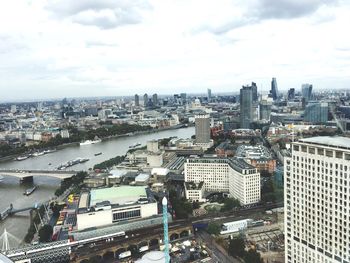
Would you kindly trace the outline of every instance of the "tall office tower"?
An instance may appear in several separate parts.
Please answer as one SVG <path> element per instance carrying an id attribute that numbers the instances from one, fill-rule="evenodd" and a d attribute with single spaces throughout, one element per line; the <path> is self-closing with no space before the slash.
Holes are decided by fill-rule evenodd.
<path id="1" fill-rule="evenodd" d="M 186 103 L 187 95 L 186 93 L 181 93 L 180 95 L 182 102 L 182 104 L 185 104 Z"/>
<path id="2" fill-rule="evenodd" d="M 342 137 L 331 137 L 325 136 L 302 139 L 292 144 L 292 156 L 285 159 L 284 179 L 285 251 L 285 263 L 311 263 L 350 262 L 350 194 L 349 190 L 350 182 L 350 138 Z"/>
<path id="3" fill-rule="evenodd" d="M 302 84 L 302 96 L 305 100 L 306 104 L 311 98 L 312 94 L 312 90 L 313 86 L 310 84 Z"/>
<path id="4" fill-rule="evenodd" d="M 138 106 L 136 107 L 140 106 L 139 101 L 139 95 L 137 94 L 135 94 L 135 100 L 134 98 L 135 102 L 135 106 Z"/>
<path id="5" fill-rule="evenodd" d="M 153 94 L 152 98 L 152 102 L 154 106 L 157 106 L 158 104 L 158 97 L 156 93 L 154 94 Z"/>
<path id="6" fill-rule="evenodd" d="M 210 103 L 212 95 L 211 90 L 212 89 L 208 89 L 207 92 L 208 100 Z"/>
<path id="7" fill-rule="evenodd" d="M 252 91 L 252 87 L 250 86 L 243 86 L 240 90 L 240 116 L 241 128 L 248 129 L 250 128 L 251 123 L 253 119 L 253 110 Z"/>
<path id="8" fill-rule="evenodd" d="M 270 101 L 266 100 L 261 100 L 259 104 L 259 119 L 261 120 L 265 120 L 269 121 L 270 119 L 272 104 Z"/>
<path id="9" fill-rule="evenodd" d="M 290 100 L 294 100 L 295 98 L 295 89 L 293 88 L 289 89 L 288 92 L 287 96 L 288 102 Z"/>
<path id="10" fill-rule="evenodd" d="M 252 82 L 251 87 L 252 85 L 252 96 L 253 102 L 257 102 L 258 100 L 257 86 L 255 82 Z"/>
<path id="11" fill-rule="evenodd" d="M 148 105 L 148 95 L 146 92 L 143 97 L 144 103 L 144 107 L 147 107 Z"/>
<path id="12" fill-rule="evenodd" d="M 209 115 L 205 114 L 200 114 L 202 115 L 196 115 L 195 118 L 195 135 L 196 137 L 195 142 L 198 144 L 205 144 L 210 142 L 210 120 Z"/>
<path id="13" fill-rule="evenodd" d="M 271 84 L 271 88 L 270 92 L 271 96 L 273 99 L 273 100 L 277 100 L 279 93 L 278 95 L 278 90 L 276 78 L 272 78 Z"/>
<path id="14" fill-rule="evenodd" d="M 326 123 L 328 120 L 328 111 L 329 113 L 328 103 L 326 102 L 309 102 L 305 109 L 304 114 L 304 121 L 315 123 Z"/>

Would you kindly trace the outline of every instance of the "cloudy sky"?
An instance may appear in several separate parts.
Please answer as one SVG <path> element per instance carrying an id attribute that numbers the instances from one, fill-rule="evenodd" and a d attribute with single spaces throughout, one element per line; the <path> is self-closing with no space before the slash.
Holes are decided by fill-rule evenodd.
<path id="1" fill-rule="evenodd" d="M 350 5 L 346 0 L 167 0 L 29 0 L 13 0 L 3 2 L 0 11 L 0 100 L 58 98 L 76 96 L 115 96 L 146 92 L 150 93 L 169 94 L 183 92 L 205 92 L 208 87 L 214 92 L 237 92 L 242 85 L 255 80 L 262 91 L 268 91 L 272 76 L 277 78 L 279 89 L 300 88 L 302 83 L 313 83 L 315 89 L 340 89 L 349 88 L 350 74 Z"/>

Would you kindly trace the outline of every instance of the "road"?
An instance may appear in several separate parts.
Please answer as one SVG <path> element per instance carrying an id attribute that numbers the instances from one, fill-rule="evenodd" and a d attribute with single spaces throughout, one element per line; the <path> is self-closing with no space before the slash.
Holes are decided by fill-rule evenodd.
<path id="1" fill-rule="evenodd" d="M 224 262 L 241 263 L 241 261 L 230 256 L 225 252 L 224 253 L 223 248 L 219 247 L 215 242 L 213 237 L 206 232 L 204 231 L 199 231 L 196 233 L 196 237 L 205 243 L 207 247 L 212 253 L 211 257 L 218 262 Z"/>

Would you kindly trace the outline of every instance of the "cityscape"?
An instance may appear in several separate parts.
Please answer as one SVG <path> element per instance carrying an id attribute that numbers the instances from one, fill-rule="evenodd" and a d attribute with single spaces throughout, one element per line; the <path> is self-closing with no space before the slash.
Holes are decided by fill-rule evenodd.
<path id="1" fill-rule="evenodd" d="M 174 3 L 170 1 L 82 1 L 77 3 L 63 1 L 29 1 L 10 3 L 0 12 L 0 22 L 10 15 L 14 22 L 0 29 L 0 87 L 2 94 L 0 106 L 0 263 L 113 263 L 118 262 L 152 263 L 186 262 L 207 263 L 350 263 L 350 112 L 349 63 L 350 39 L 333 31 L 342 23 L 350 22 L 346 13 L 350 8 L 346 2 L 284 0 L 279 3 L 270 1 L 225 1 L 217 3 L 191 1 Z M 329 33 L 335 46 L 311 40 L 303 46 L 290 39 L 285 42 L 285 28 L 280 32 L 279 26 L 290 27 L 290 34 L 304 36 L 312 31 L 323 36 Z M 252 41 L 252 31 L 262 40 L 253 47 L 245 41 Z M 287 45 L 290 53 L 284 56 L 275 41 Z M 245 54 L 251 62 L 251 71 L 244 61 Z M 236 54 L 242 42 L 248 46 Z M 260 65 L 267 55 L 272 59 Z M 336 55 L 344 54 L 340 61 Z"/>

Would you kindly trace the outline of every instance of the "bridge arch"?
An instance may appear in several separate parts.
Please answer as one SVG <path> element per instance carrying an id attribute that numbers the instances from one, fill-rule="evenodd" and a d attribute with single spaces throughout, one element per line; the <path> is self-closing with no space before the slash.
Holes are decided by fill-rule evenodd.
<path id="1" fill-rule="evenodd" d="M 184 230 L 180 233 L 180 237 L 182 238 L 187 237 L 190 235 L 189 230 Z"/>
<path id="2" fill-rule="evenodd" d="M 177 233 L 172 233 L 170 236 L 170 241 L 173 241 L 179 239 L 180 235 Z"/>
<path id="3" fill-rule="evenodd" d="M 103 254 L 102 258 L 104 258 L 102 259 L 106 261 L 114 259 L 115 255 L 113 251 L 107 251 Z"/>

